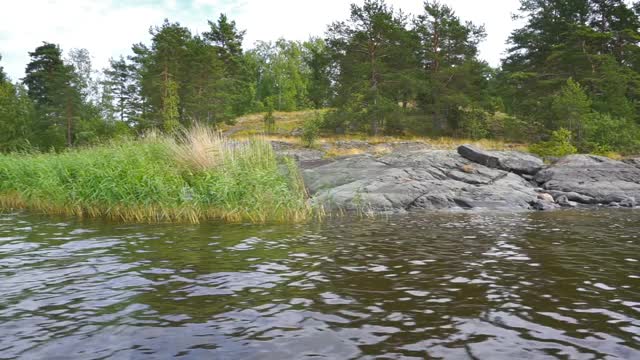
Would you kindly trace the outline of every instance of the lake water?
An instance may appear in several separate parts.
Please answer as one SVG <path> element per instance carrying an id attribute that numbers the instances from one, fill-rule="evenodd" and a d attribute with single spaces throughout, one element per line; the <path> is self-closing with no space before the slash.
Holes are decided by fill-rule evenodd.
<path id="1" fill-rule="evenodd" d="M 334 359 L 640 359 L 640 211 L 602 210 L 540 213 L 488 213 L 426 214 L 380 219 L 332 219 L 323 224 L 290 226 L 220 225 L 128 225 L 21 214 L 0 214 L 0 359 L 298 359 L 309 358 Z"/>

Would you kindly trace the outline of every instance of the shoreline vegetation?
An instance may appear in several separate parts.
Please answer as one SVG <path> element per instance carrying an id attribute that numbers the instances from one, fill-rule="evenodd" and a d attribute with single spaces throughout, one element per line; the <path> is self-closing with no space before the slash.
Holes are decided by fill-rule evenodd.
<path id="1" fill-rule="evenodd" d="M 350 142 L 364 142 L 373 146 L 397 142 L 410 142 L 427 144 L 431 149 L 448 150 L 454 150 L 463 144 L 471 144 L 489 150 L 513 150 L 525 152 L 529 152 L 529 145 L 521 142 L 508 141 L 507 139 L 474 138 L 442 136 L 429 136 L 417 134 L 383 135 L 374 136 L 364 132 L 353 131 L 342 134 L 338 134 L 321 129 L 326 116 L 333 109 L 322 109 L 287 112 L 273 112 L 274 124 L 271 128 L 266 128 L 264 120 L 266 113 L 255 113 L 242 116 L 227 124 L 220 124 L 219 128 L 221 132 L 232 139 L 245 140 L 256 136 L 260 136 L 272 142 L 285 142 L 298 147 L 321 148 L 328 150 L 328 157 L 334 157 L 346 155 L 356 155 L 362 152 L 342 152 L 338 145 Z M 305 139 L 305 129 L 310 122 L 317 122 L 318 129 L 309 143 L 309 139 Z"/>
<path id="2" fill-rule="evenodd" d="M 426 0 L 413 15 L 395 7 L 387 0 L 365 0 L 352 3 L 348 12 L 336 16 L 321 37 L 313 36 L 304 41 L 282 39 L 245 44 L 245 29 L 225 14 L 207 21 L 207 27 L 196 32 L 168 19 L 149 29 L 150 41 L 133 43 L 130 56 L 111 59 L 106 69 L 95 69 L 88 49 L 66 49 L 47 41 L 30 51 L 23 78 L 11 80 L 0 65 L 0 154 L 0 180 L 0 206 L 37 209 L 45 212 L 149 222 L 218 219 L 230 222 L 297 222 L 325 214 L 313 205 L 317 189 L 306 181 L 309 173 L 317 170 L 331 187 L 337 181 L 351 185 L 326 195 L 360 198 L 362 187 L 384 207 L 403 205 L 474 207 L 463 194 L 453 191 L 447 199 L 424 196 L 434 183 L 423 177 L 420 190 L 408 185 L 417 179 L 402 175 L 415 167 L 394 151 L 447 149 L 423 156 L 440 178 L 447 177 L 445 186 L 474 190 L 476 183 L 510 182 L 498 189 L 508 195 L 514 185 L 527 191 L 526 209 L 539 200 L 533 190 L 548 180 L 532 181 L 533 174 L 517 178 L 485 166 L 480 175 L 453 150 L 466 143 L 484 150 L 515 150 L 533 153 L 550 162 L 569 157 L 567 165 L 589 164 L 600 168 L 595 194 L 604 187 L 611 196 L 586 198 L 570 193 L 557 195 L 556 205 L 578 202 L 635 205 L 640 194 L 624 188 L 603 186 L 611 179 L 636 190 L 638 174 L 628 181 L 626 173 L 637 171 L 617 160 L 636 162 L 640 150 L 640 5 L 618 0 L 586 0 L 574 2 L 521 0 L 516 16 L 522 20 L 508 38 L 508 46 L 498 67 L 490 65 L 478 55 L 487 35 L 485 27 L 460 18 L 452 7 L 439 1 Z M 583 173 L 557 171 L 571 179 L 570 188 L 576 190 L 585 184 L 572 182 Z M 475 194 L 478 199 L 493 199 L 496 188 Z M 373 179 L 382 168 L 390 175 L 385 183 Z M 403 198 L 390 202 L 388 192 Z M 388 156 L 396 165 L 384 164 Z M 359 154 L 373 155 L 344 160 Z"/>
<path id="3" fill-rule="evenodd" d="M 62 153 L 0 154 L 0 207 L 36 210 L 49 214 L 58 214 L 85 217 L 100 217 L 127 222 L 182 222 L 197 223 L 204 220 L 221 220 L 227 222 L 297 222 L 304 221 L 322 212 L 309 206 L 304 186 L 295 162 L 287 158 L 278 159 L 269 142 L 259 136 L 243 142 L 229 140 L 213 130 L 202 126 L 196 126 L 175 137 L 150 133 L 141 140 L 120 140 L 93 147 L 68 150 Z"/>
<path id="4" fill-rule="evenodd" d="M 308 135 L 319 132 L 339 138 L 346 134 L 367 134 L 374 137 L 467 139 L 530 144 L 530 151 L 546 157 L 560 157 L 575 153 L 634 155 L 640 152 L 640 5 L 618 0 L 583 0 L 575 2 L 520 0 L 520 9 L 513 15 L 522 20 L 508 38 L 507 47 L 500 64 L 491 65 L 479 56 L 480 46 L 487 38 L 486 28 L 457 16 L 454 8 L 440 1 L 426 0 L 415 13 L 406 13 L 387 0 L 365 0 L 352 3 L 348 12 L 335 15 L 322 36 L 312 36 L 305 41 L 281 39 L 246 44 L 244 27 L 223 13 L 216 19 L 201 19 L 206 26 L 196 31 L 168 19 L 149 29 L 149 41 L 132 43 L 130 56 L 111 59 L 105 69 L 96 69 L 88 49 L 63 49 L 57 44 L 45 41 L 30 52 L 23 77 L 12 79 L 0 68 L 0 153 L 34 148 L 44 151 L 93 145 L 124 136 L 136 137 L 155 129 L 169 134 L 198 122 L 219 128 L 256 113 L 268 129 L 290 125 L 283 113 L 313 110 L 319 121 L 304 122 L 302 140 L 309 143 Z"/>
<path id="5" fill-rule="evenodd" d="M 291 113 L 274 113 L 275 125 L 267 131 L 262 120 L 265 114 L 252 114 L 239 119 L 232 124 L 215 128 L 200 123 L 169 135 L 156 131 L 149 131 L 139 138 L 125 137 L 89 147 L 77 147 L 58 152 L 41 153 L 36 150 L 0 154 L 0 209 L 27 209 L 49 214 L 108 219 L 128 223 L 198 223 L 202 221 L 215 220 L 231 223 L 298 223 L 329 216 L 332 208 L 321 201 L 316 201 L 318 190 L 305 184 L 302 173 L 319 164 L 347 161 L 355 155 L 368 154 L 376 159 L 409 149 L 432 150 L 454 150 L 464 144 L 491 151 L 535 153 L 536 144 L 513 143 L 497 139 L 463 139 L 442 137 L 434 138 L 415 136 L 370 136 L 364 133 L 337 134 L 316 132 L 310 142 L 303 133 L 308 121 L 315 118 L 315 110 Z M 459 167 L 464 172 L 475 175 L 478 164 Z M 610 159 L 621 160 L 621 154 L 609 153 Z"/>

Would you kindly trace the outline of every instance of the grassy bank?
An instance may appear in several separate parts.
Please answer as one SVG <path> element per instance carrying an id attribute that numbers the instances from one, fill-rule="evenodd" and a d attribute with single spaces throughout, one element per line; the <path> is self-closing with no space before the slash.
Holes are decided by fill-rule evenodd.
<path id="1" fill-rule="evenodd" d="M 320 134 L 315 144 L 319 146 L 326 145 L 333 148 L 336 143 L 355 140 L 364 141 L 372 145 L 406 141 L 427 143 L 432 149 L 452 150 L 463 144 L 473 144 L 488 150 L 511 150 L 528 151 L 527 145 L 510 142 L 497 139 L 471 139 L 447 137 L 430 137 L 413 135 L 409 134 L 400 136 L 372 136 L 365 133 L 352 133 L 344 135 L 338 135 L 325 132 Z M 294 112 L 274 112 L 275 124 L 270 133 L 264 136 L 268 139 L 275 141 L 282 141 L 302 146 L 303 142 L 300 136 L 291 134 L 303 128 L 305 120 L 316 115 L 316 110 L 306 110 Z M 265 134 L 264 113 L 244 115 L 236 119 L 233 125 L 223 124 L 220 129 L 234 139 L 245 139 L 256 135 Z M 357 150 L 346 151 L 342 149 L 331 149 L 337 155 L 353 155 Z M 326 113 L 328 109 L 318 110 L 322 114 Z"/>
<path id="2" fill-rule="evenodd" d="M 151 135 L 140 141 L 123 141 L 86 149 L 73 150 L 58 154 L 18 154 L 0 155 L 0 208 L 28 208 L 48 213 L 107 218 L 130 222 L 197 222 L 207 219 L 218 219 L 230 222 L 248 221 L 253 222 L 301 222 L 313 214 L 306 201 L 306 194 L 294 161 L 277 159 L 268 142 L 259 138 L 239 143 L 231 142 L 203 127 L 195 127 L 179 139 Z"/>

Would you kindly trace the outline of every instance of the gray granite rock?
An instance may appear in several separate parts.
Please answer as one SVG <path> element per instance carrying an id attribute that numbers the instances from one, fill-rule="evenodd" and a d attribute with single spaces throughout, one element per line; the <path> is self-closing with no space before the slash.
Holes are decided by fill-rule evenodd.
<path id="1" fill-rule="evenodd" d="M 564 207 L 574 207 L 578 206 L 578 203 L 573 201 L 570 201 L 566 195 L 561 195 L 556 199 L 556 203 L 561 206 Z"/>
<path id="2" fill-rule="evenodd" d="M 567 196 L 568 200 L 591 204 L 597 203 L 602 204 L 609 204 L 616 203 L 622 206 L 635 206 L 636 199 L 640 199 L 640 168 L 636 167 L 631 164 L 595 155 L 571 155 L 561 159 L 554 164 L 536 174 L 535 181 L 555 197 L 563 195 Z"/>
<path id="3" fill-rule="evenodd" d="M 629 164 L 638 168 L 640 168 L 640 157 L 635 157 L 637 158 L 633 158 L 622 160 L 626 163 Z"/>
<path id="4" fill-rule="evenodd" d="M 357 210 L 384 213 L 417 210 L 445 210 L 482 209 L 516 211 L 521 210 L 551 210 L 563 207 L 574 207 L 580 204 L 605 204 L 617 207 L 636 207 L 640 198 L 640 161 L 630 160 L 623 162 L 597 156 L 585 155 L 573 155 L 560 159 L 545 168 L 541 160 L 535 156 L 513 151 L 485 151 L 469 146 L 462 146 L 456 151 L 425 149 L 425 144 L 409 143 L 385 144 L 389 154 L 379 157 L 367 154 L 335 159 L 325 159 L 323 151 L 295 148 L 286 144 L 275 144 L 277 154 L 293 156 L 299 162 L 303 177 L 313 201 L 328 209 Z M 350 141 L 338 144 L 342 147 L 372 147 L 364 142 Z"/>
<path id="5" fill-rule="evenodd" d="M 302 170 L 303 176 L 314 202 L 323 204 L 326 208 L 371 211 L 402 211 L 418 209 L 481 209 L 524 210 L 531 209 L 538 200 L 536 190 L 529 182 L 515 174 L 474 163 L 464 158 L 453 151 L 435 150 L 397 152 L 378 158 L 368 155 L 357 156 Z"/>
<path id="6" fill-rule="evenodd" d="M 475 147 L 471 145 L 462 145 L 458 149 L 459 154 L 469 160 L 488 167 L 513 172 L 519 174 L 535 175 L 544 165 L 543 161 L 539 158 L 530 154 L 514 151 L 486 151 Z"/>

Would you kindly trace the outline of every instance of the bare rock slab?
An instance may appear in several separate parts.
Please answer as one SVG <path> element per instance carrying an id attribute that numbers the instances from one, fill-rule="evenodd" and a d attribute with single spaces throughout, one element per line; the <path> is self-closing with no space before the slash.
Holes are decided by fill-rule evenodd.
<path id="1" fill-rule="evenodd" d="M 458 153 L 463 157 L 471 161 L 485 166 L 491 168 L 513 172 L 517 174 L 522 174 L 533 175 L 543 168 L 544 164 L 541 159 L 533 155 L 515 151 L 486 151 L 470 145 L 463 145 L 458 148 Z"/>
<path id="2" fill-rule="evenodd" d="M 561 159 L 549 167 L 537 173 L 534 180 L 556 197 L 566 195 L 568 200 L 586 203 L 609 204 L 617 204 L 621 206 L 632 207 L 640 200 L 640 168 L 632 164 L 614 160 L 604 157 L 592 155 L 571 155 Z"/>
<path id="3" fill-rule="evenodd" d="M 397 152 L 378 158 L 366 155 L 342 159 L 302 171 L 305 182 L 314 201 L 330 209 L 359 210 L 379 212 L 391 211 L 396 212 L 418 209 L 443 210 L 464 209 L 524 210 L 533 209 L 539 200 L 536 190 L 529 182 L 517 175 L 503 170 L 495 169 L 471 162 L 454 151 L 434 150 Z"/>

